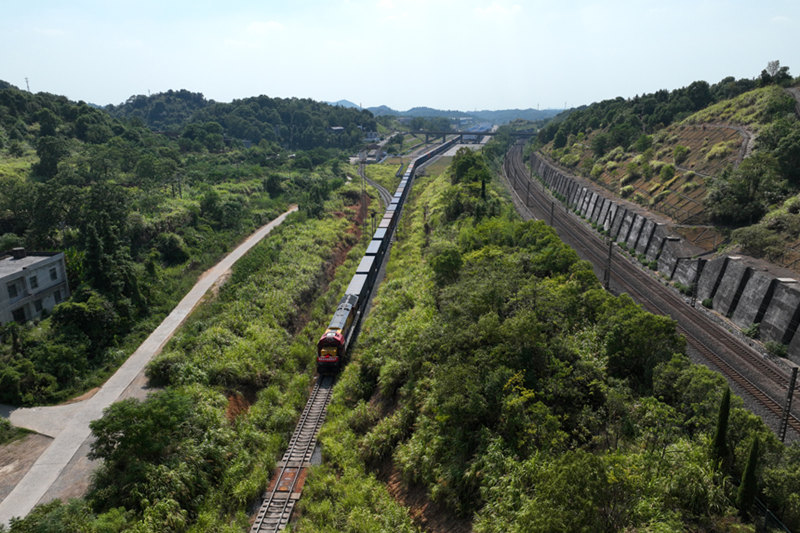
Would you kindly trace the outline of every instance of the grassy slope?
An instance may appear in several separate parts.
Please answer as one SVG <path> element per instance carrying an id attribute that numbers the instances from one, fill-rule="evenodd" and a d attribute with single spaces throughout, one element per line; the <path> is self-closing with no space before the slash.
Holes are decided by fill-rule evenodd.
<path id="1" fill-rule="evenodd" d="M 707 180 L 727 167 L 738 164 L 745 139 L 739 132 L 724 125 L 741 126 L 755 134 L 763 127 L 770 108 L 782 99 L 789 98 L 780 87 L 772 86 L 754 90 L 708 107 L 654 134 L 652 153 L 642 154 L 617 148 L 600 158 L 594 158 L 591 148 L 591 141 L 601 130 L 590 132 L 565 149 L 553 151 L 551 143 L 542 150 L 570 171 L 591 179 L 615 194 L 668 216 L 680 224 L 696 225 L 708 223 L 708 218 L 704 213 L 703 200 L 706 195 Z M 711 249 L 722 241 L 721 233 L 705 231 L 696 244 Z M 687 148 L 688 154 L 684 160 L 675 160 L 675 149 L 679 146 Z M 662 168 L 669 165 L 675 167 L 674 175 L 668 172 L 661 176 Z M 687 230 L 684 235 L 691 240 L 702 232 Z M 652 169 L 652 175 L 648 176 L 642 165 L 647 162 Z"/>

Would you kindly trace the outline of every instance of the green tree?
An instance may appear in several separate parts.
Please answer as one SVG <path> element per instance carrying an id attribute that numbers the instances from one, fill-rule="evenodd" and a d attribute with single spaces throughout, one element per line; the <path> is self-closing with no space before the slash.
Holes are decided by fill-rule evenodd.
<path id="1" fill-rule="evenodd" d="M 440 287 L 453 282 L 458 278 L 459 272 L 463 263 L 458 247 L 450 246 L 442 249 L 430 257 L 429 262 L 434 272 L 434 278 L 438 286 Z"/>
<path id="2" fill-rule="evenodd" d="M 39 123 L 40 127 L 39 136 L 54 136 L 56 133 L 56 129 L 58 125 L 59 121 L 58 117 L 48 108 L 42 108 L 36 115 L 36 119 Z"/>
<path id="3" fill-rule="evenodd" d="M 53 311 L 53 324 L 56 334 L 65 338 L 78 345 L 85 339 L 88 343 L 88 353 L 90 358 L 96 357 L 101 354 L 102 350 L 114 342 L 119 318 L 112 304 L 106 298 L 94 291 L 88 290 L 80 290 L 75 293 L 72 299 L 55 307 Z"/>
<path id="4" fill-rule="evenodd" d="M 652 390 L 653 380 L 653 369 L 661 362 L 669 361 L 673 354 L 684 351 L 685 341 L 676 333 L 674 321 L 667 317 L 653 315 L 642 310 L 627 295 L 622 295 L 618 299 L 607 302 L 602 323 L 606 332 L 604 338 L 605 348 L 608 358 L 608 371 L 613 376 L 630 379 L 632 388 L 645 394 Z"/>
<path id="5" fill-rule="evenodd" d="M 768 206 L 778 201 L 783 195 L 784 183 L 778 172 L 777 163 L 773 155 L 768 153 L 758 152 L 747 158 L 733 171 L 727 170 L 713 181 L 705 201 L 713 219 L 719 222 L 739 225 L 756 222 L 767 210 Z"/>
<path id="6" fill-rule="evenodd" d="M 596 157 L 602 157 L 611 147 L 611 139 L 609 135 L 604 132 L 600 132 L 593 136 L 591 143 L 591 145 L 593 152 Z"/>
<path id="7" fill-rule="evenodd" d="M 231 437 L 222 416 L 225 403 L 225 397 L 217 393 L 171 388 L 151 395 L 144 403 L 130 398 L 113 404 L 105 410 L 102 419 L 91 422 L 90 426 L 96 439 L 91 445 L 90 458 L 104 460 L 91 487 L 90 497 L 99 508 L 106 509 L 121 506 L 141 512 L 160 502 L 176 501 L 178 509 L 194 510 L 213 481 L 218 478 L 226 462 L 224 447 Z"/>
<path id="8" fill-rule="evenodd" d="M 730 388 L 726 387 L 725 391 L 721 400 L 719 410 L 716 428 L 712 444 L 712 456 L 716 466 L 728 466 L 729 454 L 727 442 L 727 432 L 730 408 Z"/>
<path id="9" fill-rule="evenodd" d="M 52 136 L 41 136 L 37 142 L 36 151 L 39 161 L 33 168 L 34 174 L 45 179 L 50 179 L 54 177 L 58 171 L 58 163 L 66 156 L 68 152 L 66 144 L 64 140 L 60 138 Z"/>
<path id="10" fill-rule="evenodd" d="M 652 146 L 653 142 L 652 136 L 644 134 L 642 134 L 637 139 L 634 144 L 634 149 L 642 154 Z"/>
<path id="11" fill-rule="evenodd" d="M 742 516 L 747 518 L 755 500 L 758 491 L 757 484 L 756 472 L 759 450 L 759 439 L 757 435 L 753 438 L 741 483 L 738 489 L 736 503 Z"/>

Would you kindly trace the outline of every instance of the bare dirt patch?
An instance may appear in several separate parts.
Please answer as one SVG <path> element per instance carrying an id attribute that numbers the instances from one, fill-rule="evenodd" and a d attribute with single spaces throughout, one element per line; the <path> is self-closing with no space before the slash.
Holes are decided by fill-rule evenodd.
<path id="1" fill-rule="evenodd" d="M 228 421 L 232 421 L 242 414 L 247 412 L 252 402 L 249 401 L 239 392 L 228 395 L 228 403 L 226 409 L 226 418 Z"/>
<path id="2" fill-rule="evenodd" d="M 224 272 L 212 286 L 204 299 L 204 300 L 208 300 L 213 299 L 217 297 L 221 288 L 230 278 L 232 274 L 232 269 L 228 269 L 228 270 Z"/>
<path id="3" fill-rule="evenodd" d="M 430 533 L 472 533 L 471 520 L 457 516 L 447 509 L 430 501 L 424 488 L 418 487 L 407 487 L 403 482 L 397 469 L 391 468 L 385 481 L 390 494 L 400 503 L 409 509 L 409 513 L 417 526 Z"/>
<path id="4" fill-rule="evenodd" d="M 38 434 L 32 434 L 23 438 L 4 445 L 0 447 L 0 500 L 4 500 L 53 440 L 52 438 Z"/>
<path id="5" fill-rule="evenodd" d="M 100 389 L 100 387 L 96 387 L 91 389 L 84 393 L 74 398 L 65 401 L 62 405 L 77 403 L 88 399 L 94 396 Z"/>
<path id="6" fill-rule="evenodd" d="M 679 235 L 692 244 L 708 251 L 714 250 L 724 242 L 726 238 L 722 232 L 713 226 L 684 226 L 676 225 L 673 228 Z"/>

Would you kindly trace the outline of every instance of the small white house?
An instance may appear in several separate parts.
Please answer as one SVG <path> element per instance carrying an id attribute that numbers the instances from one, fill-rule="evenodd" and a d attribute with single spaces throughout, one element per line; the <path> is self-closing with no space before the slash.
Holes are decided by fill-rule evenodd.
<path id="1" fill-rule="evenodd" d="M 56 305 L 69 297 L 69 289 L 67 281 L 64 254 L 60 252 L 27 252 L 22 248 L 14 248 L 10 254 L 0 256 L 0 323 L 4 324 L 11 321 L 24 322 L 40 317 L 44 310 L 51 311 Z"/>

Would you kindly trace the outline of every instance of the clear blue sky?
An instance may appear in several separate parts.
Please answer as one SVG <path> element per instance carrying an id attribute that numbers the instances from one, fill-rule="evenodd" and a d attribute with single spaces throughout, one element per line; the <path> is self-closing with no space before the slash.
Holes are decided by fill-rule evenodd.
<path id="1" fill-rule="evenodd" d="M 712 83 L 728 75 L 753 78 L 772 60 L 778 59 L 795 76 L 800 73 L 800 3 L 796 0 L 577 1 L 565 0 L 374 0 L 191 1 L 153 0 L 2 0 L 0 11 L 0 78 L 24 89 L 27 76 L 32 92 L 44 91 L 102 105 L 122 102 L 132 95 L 186 88 L 221 102 L 261 94 L 277 97 L 308 97 L 318 100 L 348 99 L 366 106 L 386 105 L 403 110 L 416 106 L 466 110 L 537 107 L 550 108 L 570 107 L 619 96 L 628 97 L 661 89 L 676 89 L 701 78 Z"/>

